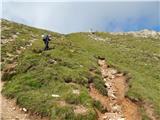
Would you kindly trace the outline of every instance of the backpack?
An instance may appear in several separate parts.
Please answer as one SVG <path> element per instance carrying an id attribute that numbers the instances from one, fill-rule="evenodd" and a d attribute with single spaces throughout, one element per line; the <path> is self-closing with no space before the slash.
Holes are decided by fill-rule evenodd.
<path id="1" fill-rule="evenodd" d="M 43 37 L 43 41 L 47 41 L 46 40 L 48 36 L 49 35 L 44 35 Z"/>

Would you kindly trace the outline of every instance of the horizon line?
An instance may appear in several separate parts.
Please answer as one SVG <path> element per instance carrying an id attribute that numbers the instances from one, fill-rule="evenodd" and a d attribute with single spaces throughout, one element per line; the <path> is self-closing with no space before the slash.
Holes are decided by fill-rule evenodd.
<path id="1" fill-rule="evenodd" d="M 23 25 L 30 27 L 31 27 L 44 30 L 57 33 L 62 34 L 69 34 L 83 32 L 89 32 L 90 30 L 89 28 L 88 31 L 79 31 L 75 32 L 77 31 L 73 32 L 70 32 L 64 33 L 56 31 L 42 27 L 33 26 L 29 25 L 19 22 L 13 21 L 15 20 L 10 20 L 6 18 L 0 18 L 1 22 L 1 27 L 2 25 L 2 20 L 6 20 L 6 21 L 15 23 Z M 116 33 L 123 32 L 121 33 L 133 32 L 137 32 L 145 30 L 154 31 L 160 33 L 160 30 L 150 29 L 145 28 L 143 29 L 135 30 L 121 31 L 100 31 L 96 30 L 94 31 L 93 29 L 93 32 L 105 32 L 108 33 L 106 32 L 111 33 Z"/>

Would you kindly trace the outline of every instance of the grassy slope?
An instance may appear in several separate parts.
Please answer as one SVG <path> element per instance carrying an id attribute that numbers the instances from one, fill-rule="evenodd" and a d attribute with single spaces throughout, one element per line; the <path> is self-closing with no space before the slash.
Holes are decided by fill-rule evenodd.
<path id="1" fill-rule="evenodd" d="M 15 76 L 12 77 L 12 79 L 7 79 L 9 80 L 4 87 L 3 92 L 7 97 L 16 98 L 18 104 L 30 110 L 31 111 L 39 113 L 43 116 L 49 116 L 53 119 L 85 119 L 92 120 L 96 119 L 96 114 L 93 107 L 93 101 L 89 95 L 87 90 L 88 84 L 88 79 L 93 79 L 97 83 L 96 85 L 103 94 L 107 94 L 102 83 L 99 73 L 97 69 L 97 75 L 90 75 L 89 69 L 97 67 L 96 59 L 84 50 L 80 48 L 71 41 L 66 39 L 62 36 L 54 35 L 54 41 L 50 42 L 51 50 L 47 51 L 42 51 L 43 47 L 43 42 L 40 37 L 42 33 L 36 33 L 37 36 L 36 39 L 40 39 L 34 43 L 32 47 L 26 50 L 18 59 L 18 65 L 16 69 L 17 72 Z M 73 111 L 77 105 L 81 106 L 82 104 L 87 110 L 87 114 L 80 114 L 76 115 Z M 6 46 L 2 46 L 2 57 L 5 56 L 7 50 L 5 49 L 8 45 L 14 43 L 10 43 Z M 59 106 L 60 101 L 66 101 L 66 106 Z M 77 89 L 81 92 L 78 96 L 72 92 Z M 54 98 L 50 95 L 55 94 L 60 95 L 60 98 Z M 57 61 L 57 65 L 52 63 L 53 59 Z M 17 31 L 21 31 L 21 29 L 17 29 Z M 13 49 L 12 45 L 9 49 Z M 75 84 L 69 84 L 68 82 L 73 83 Z M 4 31 L 1 33 L 3 34 L 6 32 Z"/>
<path id="2" fill-rule="evenodd" d="M 5 57 L 6 51 L 10 52 L 14 52 L 14 48 L 13 43 L 17 46 L 21 46 L 21 44 L 17 44 L 23 37 L 27 40 L 32 38 L 31 33 L 35 35 L 35 39 L 38 39 L 31 48 L 27 49 L 18 59 L 17 73 L 8 81 L 4 87 L 3 92 L 6 96 L 18 99 L 17 100 L 17 103 L 23 106 L 32 111 L 40 113 L 42 115 L 49 115 L 53 119 L 90 119 L 88 120 L 95 119 L 94 103 L 88 93 L 88 80 L 92 78 L 97 88 L 102 94 L 107 95 L 103 85 L 98 68 L 97 63 L 97 57 L 100 56 L 106 57 L 109 63 L 115 66 L 121 70 L 127 71 L 131 74 L 132 78 L 130 84 L 133 86 L 129 89 L 128 96 L 131 98 L 143 99 L 148 100 L 155 105 L 156 112 L 160 115 L 160 107 L 159 103 L 160 99 L 159 92 L 160 81 L 159 70 L 160 66 L 159 61 L 153 54 L 160 55 L 159 44 L 160 44 L 159 40 L 151 39 L 137 38 L 130 36 L 114 36 L 107 33 L 96 33 L 97 35 L 105 38 L 108 37 L 113 39 L 106 42 L 101 42 L 95 41 L 88 37 L 88 33 L 76 33 L 64 36 L 59 34 L 53 33 L 54 37 L 53 41 L 51 41 L 50 45 L 52 49 L 48 51 L 42 51 L 43 43 L 40 37 L 42 33 L 47 32 L 40 30 L 24 26 L 20 28 L 19 25 L 11 23 L 7 25 L 12 26 L 9 31 L 2 31 L 2 35 L 6 36 L 12 32 L 10 31 L 16 31 L 21 32 L 16 41 L 11 43 L 6 46 L 2 46 L 2 57 Z M 73 111 L 76 105 L 82 105 L 89 110 L 86 115 L 75 115 Z M 58 101 L 66 101 L 67 105 L 65 106 L 57 106 Z M 89 70 L 93 68 L 97 70 L 96 74 L 94 76 L 90 74 Z M 75 95 L 72 91 L 76 89 L 80 90 L 80 95 Z M 51 95 L 53 94 L 58 94 L 62 97 L 58 98 L 53 98 Z M 58 62 L 55 64 L 53 63 L 53 59 Z M 68 82 L 75 83 L 70 85 Z M 1 24 L 5 26 L 5 22 Z"/>
<path id="3" fill-rule="evenodd" d="M 13 39 L 13 36 L 16 35 L 18 37 L 16 38 L 17 39 L 9 43 L 9 44 L 6 44 L 4 45 L 3 44 L 1 46 L 2 63 L 4 61 L 4 64 L 2 64 L 2 69 L 5 64 L 5 62 L 7 64 L 7 63 L 10 63 L 10 60 L 9 59 L 6 59 L 8 56 L 7 53 L 13 54 L 12 55 L 16 55 L 17 53 L 16 53 L 17 51 L 16 50 L 20 50 L 20 47 L 24 47 L 25 45 L 29 43 L 29 40 L 32 40 L 32 39 L 40 39 L 41 38 L 41 36 L 43 33 L 49 33 L 49 31 L 46 31 L 46 30 L 36 29 L 32 27 L 29 27 L 21 24 L 17 24 L 18 23 L 10 22 L 2 19 L 1 26 L 3 28 L 1 29 L 1 37 L 2 37 L 2 41 L 3 39 Z M 55 36 L 58 36 L 59 34 L 58 33 L 53 33 L 53 32 L 51 34 Z M 6 61 L 4 61 L 5 59 Z M 17 33 L 19 33 L 17 34 Z"/>

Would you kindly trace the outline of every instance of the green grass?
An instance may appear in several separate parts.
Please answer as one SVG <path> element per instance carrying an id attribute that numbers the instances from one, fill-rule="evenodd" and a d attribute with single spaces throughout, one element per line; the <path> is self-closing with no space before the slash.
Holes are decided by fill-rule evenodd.
<path id="1" fill-rule="evenodd" d="M 131 87 L 126 95 L 132 99 L 146 100 L 154 105 L 156 113 L 160 116 L 160 107 L 159 103 L 160 99 L 159 93 L 160 89 L 160 68 L 160 60 L 159 56 L 160 52 L 160 44 L 159 40 L 148 38 L 138 38 L 131 36 L 110 35 L 109 33 L 96 33 L 97 36 L 104 38 L 111 38 L 111 40 L 106 40 L 105 42 L 92 40 L 88 35 L 88 33 L 77 33 L 66 35 L 62 35 L 21 25 L 21 29 L 17 27 L 16 31 L 22 32 L 16 40 L 16 41 L 3 46 L 1 51 L 2 57 L 6 58 L 6 52 L 14 54 L 15 49 L 14 45 L 18 47 L 23 46 L 28 40 L 33 38 L 30 33 L 34 34 L 35 38 L 33 39 L 37 39 L 32 46 L 26 50 L 17 58 L 18 64 L 16 68 L 16 74 L 11 79 L 7 79 L 2 92 L 6 96 L 12 98 L 16 98 L 18 104 L 28 109 L 33 112 L 39 113 L 43 116 L 48 116 L 54 120 L 58 119 L 67 120 L 96 120 L 96 114 L 94 110 L 95 105 L 100 111 L 104 111 L 102 107 L 99 103 L 94 101 L 89 95 L 88 86 L 89 81 L 92 80 L 96 88 L 104 95 L 108 95 L 102 80 L 97 62 L 98 56 L 105 57 L 110 65 L 112 65 L 121 71 L 128 72 L 131 77 L 130 83 Z M 46 32 L 51 33 L 54 38 L 50 43 L 50 50 L 46 51 L 42 50 L 44 46 L 41 35 Z M 74 114 L 74 106 L 81 105 L 87 109 L 87 114 Z M 58 106 L 58 101 L 64 101 L 68 104 L 64 106 Z M 72 93 L 76 88 L 80 91 L 79 95 Z M 90 73 L 90 69 L 97 69 L 94 75 Z M 2 31 L 2 34 L 7 37 L 8 31 Z M 57 98 L 52 97 L 52 94 L 57 94 L 61 96 Z M 20 41 L 22 37 L 27 40 L 24 42 Z M 9 24 L 13 24 L 13 28 L 19 24 L 11 23 Z"/>
<path id="2" fill-rule="evenodd" d="M 102 113 L 106 113 L 108 111 L 107 108 L 104 107 L 100 102 L 101 101 L 96 101 L 95 99 L 94 104 L 95 108 L 97 109 Z"/>
<path id="3" fill-rule="evenodd" d="M 148 116 L 144 109 L 145 108 L 140 108 L 141 114 L 142 116 L 142 120 L 151 120 Z"/>

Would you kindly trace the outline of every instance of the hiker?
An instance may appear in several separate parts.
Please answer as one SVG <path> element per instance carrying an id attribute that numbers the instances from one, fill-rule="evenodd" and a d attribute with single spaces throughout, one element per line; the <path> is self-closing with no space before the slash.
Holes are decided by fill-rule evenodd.
<path id="1" fill-rule="evenodd" d="M 92 30 L 94 29 L 89 29 L 89 33 L 91 34 L 95 34 L 96 33 Z"/>
<path id="2" fill-rule="evenodd" d="M 51 40 L 50 35 L 42 35 L 45 46 L 44 50 L 48 50 L 49 48 L 49 41 Z"/>

